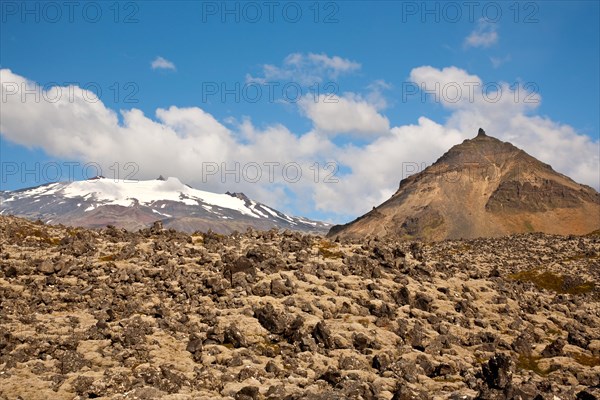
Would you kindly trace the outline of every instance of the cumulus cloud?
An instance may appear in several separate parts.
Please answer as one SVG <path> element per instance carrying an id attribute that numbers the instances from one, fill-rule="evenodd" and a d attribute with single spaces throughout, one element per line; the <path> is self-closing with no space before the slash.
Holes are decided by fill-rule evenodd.
<path id="1" fill-rule="evenodd" d="M 154 70 L 160 69 L 176 71 L 176 67 L 174 63 L 160 56 L 157 56 L 151 63 L 151 68 Z"/>
<path id="2" fill-rule="evenodd" d="M 497 43 L 499 39 L 499 36 L 497 32 L 497 26 L 496 24 L 485 19 L 481 18 L 478 22 L 476 29 L 471 32 L 464 40 L 464 45 L 466 48 L 471 47 L 478 47 L 487 48 Z"/>
<path id="3" fill-rule="evenodd" d="M 505 82 L 484 82 L 477 76 L 468 73 L 464 70 L 456 67 L 450 67 L 439 69 L 429 66 L 422 66 L 412 70 L 410 74 L 410 80 L 419 88 L 427 93 L 430 100 L 452 110 L 466 110 L 475 114 L 484 114 L 489 117 L 498 116 L 502 118 L 506 116 L 530 111 L 538 107 L 541 102 L 541 97 L 537 91 L 537 86 L 532 82 L 516 85 Z M 450 118 L 454 118 L 459 114 L 455 114 Z"/>
<path id="4" fill-rule="evenodd" d="M 209 113 L 197 107 L 171 107 L 157 110 L 152 117 L 137 109 L 121 110 L 119 115 L 79 87 L 56 87 L 44 92 L 40 102 L 32 94 L 23 95 L 22 88 L 36 85 L 7 69 L 0 70 L 2 105 L 0 112 L 0 132 L 7 140 L 31 148 L 40 148 L 50 155 L 67 160 L 98 163 L 110 173 L 108 167 L 116 163 L 135 162 L 139 167 L 136 179 L 152 179 L 159 175 L 177 177 L 193 186 L 214 192 L 242 191 L 253 198 L 284 210 L 307 214 L 318 210 L 328 214 L 334 222 L 346 222 L 385 200 L 397 189 L 400 179 L 431 164 L 451 146 L 475 135 L 479 127 L 502 140 L 509 141 L 577 181 L 599 189 L 600 142 L 577 133 L 572 127 L 535 114 L 541 96 L 532 95 L 538 102 L 524 102 L 526 91 L 518 92 L 505 83 L 499 82 L 487 96 L 481 95 L 485 83 L 477 76 L 455 67 L 439 69 L 424 65 L 412 70 L 410 76 L 415 85 L 440 86 L 438 102 L 451 112 L 449 118 L 442 122 L 421 116 L 415 124 L 393 126 L 373 103 L 356 94 L 343 94 L 334 105 L 305 98 L 298 105 L 315 126 L 307 132 L 293 132 L 281 123 L 259 128 L 247 117 L 240 121 L 229 119 L 226 126 Z M 450 82 L 467 89 L 473 82 L 481 84 L 470 99 L 453 100 L 444 97 L 442 88 Z M 359 134 L 370 139 L 364 146 L 332 143 L 331 137 L 342 132 Z M 260 166 L 261 180 L 254 182 L 245 178 L 255 177 L 255 170 L 243 170 L 248 166 Z M 323 169 L 330 160 L 341 168 L 332 176 L 333 169 Z M 208 174 L 207 165 L 218 168 L 216 173 Z"/>
<path id="5" fill-rule="evenodd" d="M 442 103 L 449 108 L 456 108 L 461 106 L 465 103 L 473 103 L 475 88 L 481 90 L 482 86 L 482 82 L 480 78 L 456 67 L 450 67 L 439 69 L 429 66 L 422 66 L 412 70 L 410 74 L 410 80 L 422 91 L 428 94 L 433 102 Z"/>
<path id="6" fill-rule="evenodd" d="M 319 132 L 332 136 L 346 133 L 364 136 L 379 135 L 388 133 L 390 128 L 388 119 L 382 115 L 378 113 L 376 107 L 356 94 L 348 93 L 342 96 L 333 95 L 320 95 L 317 99 L 310 95 L 303 97 L 299 102 L 299 106 L 306 116 L 313 122 L 315 129 Z"/>
<path id="7" fill-rule="evenodd" d="M 342 58 L 338 56 L 329 57 L 325 54 L 319 54 L 309 53 L 307 57 L 314 65 L 323 67 L 334 77 L 341 73 L 352 72 L 358 70 L 362 66 L 358 63 L 347 59 Z"/>
<path id="8" fill-rule="evenodd" d="M 388 107 L 388 103 L 386 98 L 382 92 L 392 89 L 392 85 L 383 80 L 376 80 L 367 86 L 368 92 L 366 96 L 366 100 L 371 104 L 378 110 L 382 110 Z"/>
<path id="9" fill-rule="evenodd" d="M 182 181 L 202 189 L 215 192 L 242 191 L 254 198 L 276 207 L 298 209 L 297 204 L 287 204 L 284 192 L 297 194 L 298 204 L 309 203 L 314 181 L 310 167 L 316 162 L 322 163 L 337 151 L 328 139 L 310 132 L 298 136 L 282 125 L 273 125 L 259 130 L 248 120 L 244 120 L 231 130 L 202 109 L 195 107 L 158 109 L 153 119 L 137 109 L 121 110 L 121 123 L 117 114 L 92 95 L 77 87 L 58 87 L 50 90 L 62 92 L 62 96 L 44 92 L 40 94 L 41 102 L 31 95 L 23 96 L 22 88 L 36 85 L 7 69 L 1 69 L 0 74 L 2 105 L 0 112 L 0 131 L 3 137 L 12 142 L 30 148 L 41 148 L 50 155 L 66 160 L 97 163 L 108 178 L 115 175 L 110 167 L 117 163 L 122 167 L 127 163 L 133 163 L 140 168 L 134 176 L 138 179 L 152 179 L 160 175 L 179 177 Z M 260 167 L 261 180 L 255 183 L 245 177 L 253 178 L 255 170 L 243 169 L 256 165 Z M 295 172 L 299 167 L 302 174 L 299 180 L 295 181 Z"/>
<path id="10" fill-rule="evenodd" d="M 340 177 L 339 183 L 332 185 L 320 185 L 314 188 L 317 207 L 323 211 L 341 209 L 345 214 L 357 216 L 386 200 L 398 189 L 399 180 L 426 167 L 442 155 L 450 147 L 473 135 L 471 132 L 463 133 L 445 127 L 425 117 L 420 117 L 417 124 L 392 128 L 389 135 L 380 138 L 364 147 L 351 147 L 339 152 L 339 163 L 350 167 L 352 172 Z"/>
<path id="11" fill-rule="evenodd" d="M 248 74 L 245 81 L 250 82 L 255 82 L 263 84 L 269 82 L 274 82 L 283 80 L 298 83 L 302 85 L 311 85 L 315 83 L 320 83 L 327 79 L 335 79 L 344 74 L 348 74 L 357 71 L 361 68 L 361 64 L 354 61 L 337 56 L 331 57 L 325 54 L 320 54 L 310 53 L 306 54 L 298 53 L 292 53 L 285 58 L 281 66 L 266 64 L 262 66 L 262 76 L 254 77 Z"/>

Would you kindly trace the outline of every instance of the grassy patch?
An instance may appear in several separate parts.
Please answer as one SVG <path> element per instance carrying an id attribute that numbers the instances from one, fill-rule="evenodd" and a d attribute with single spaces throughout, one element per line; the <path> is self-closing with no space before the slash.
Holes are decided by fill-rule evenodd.
<path id="1" fill-rule="evenodd" d="M 204 243 L 204 235 L 201 233 L 197 231 L 191 235 L 193 243 Z"/>
<path id="2" fill-rule="evenodd" d="M 264 356 L 273 358 L 279 355 L 281 355 L 281 350 L 279 345 L 275 343 L 270 342 L 269 340 L 265 338 L 265 340 L 261 342 L 263 343 L 258 343 L 256 346 L 259 354 L 261 354 Z"/>
<path id="3" fill-rule="evenodd" d="M 226 235 L 218 233 L 215 232 L 210 229 L 205 233 L 199 233 L 203 240 L 203 242 L 208 243 L 212 241 L 214 241 L 218 243 L 222 242 L 226 237 Z M 198 232 L 194 232 L 194 236 L 198 234 Z"/>
<path id="4" fill-rule="evenodd" d="M 338 250 L 338 245 L 327 240 L 321 240 L 318 246 L 319 253 L 323 258 L 332 259 L 338 259 L 343 257 L 342 252 Z"/>
<path id="5" fill-rule="evenodd" d="M 560 334 L 562 332 L 558 330 L 553 328 L 548 328 L 547 327 L 546 332 L 549 336 L 556 336 Z"/>
<path id="6" fill-rule="evenodd" d="M 434 377 L 433 380 L 437 382 L 444 383 L 451 383 L 462 382 L 463 380 L 464 379 L 453 377 Z"/>
<path id="7" fill-rule="evenodd" d="M 531 223 L 530 221 L 525 221 L 524 224 L 525 228 L 527 231 L 528 232 L 534 232 L 534 228 Z"/>
<path id="8" fill-rule="evenodd" d="M 592 367 L 600 366 L 600 357 L 589 356 L 584 354 L 578 353 L 576 353 L 571 354 L 571 355 L 574 360 L 581 365 L 585 366 Z"/>
<path id="9" fill-rule="evenodd" d="M 368 327 L 370 323 L 369 319 L 365 318 L 356 319 L 358 320 L 356 321 L 364 327 Z"/>
<path id="10" fill-rule="evenodd" d="M 109 262 L 110 261 L 115 261 L 115 255 L 113 254 L 108 254 L 110 255 L 106 255 L 99 257 L 99 261 Z"/>
<path id="11" fill-rule="evenodd" d="M 472 246 L 470 244 L 466 243 L 462 243 L 458 244 L 449 250 L 449 253 L 455 255 L 462 255 L 462 254 L 470 252 L 472 250 Z"/>
<path id="12" fill-rule="evenodd" d="M 67 227 L 66 230 L 67 234 L 72 237 L 75 237 L 81 230 L 80 228 L 74 227 Z"/>
<path id="13" fill-rule="evenodd" d="M 562 260 L 562 262 L 566 262 L 582 260 L 589 260 L 597 258 L 600 258 L 600 256 L 589 255 L 584 253 L 580 253 L 573 256 L 569 257 L 568 257 Z"/>
<path id="14" fill-rule="evenodd" d="M 482 364 L 488 361 L 488 359 L 476 356 L 474 358 L 476 363 L 478 364 Z"/>
<path id="15" fill-rule="evenodd" d="M 508 278 L 514 280 L 524 282 L 530 282 L 534 284 L 539 288 L 548 290 L 563 294 L 572 294 L 574 295 L 588 293 L 594 290 L 595 286 L 594 282 L 587 282 L 580 279 L 568 276 L 560 275 L 547 271 L 541 271 L 537 269 L 524 271 L 509 275 Z"/>
<path id="16" fill-rule="evenodd" d="M 39 240 L 39 242 L 45 243 L 51 245 L 59 245 L 61 240 L 60 238 L 50 236 L 48 232 L 44 230 L 37 228 L 33 228 L 27 225 L 21 226 L 15 229 L 12 233 L 15 239 L 19 241 L 23 241 L 29 237 L 35 238 Z"/>
<path id="17" fill-rule="evenodd" d="M 540 356 L 532 356 L 520 355 L 517 361 L 516 366 L 517 370 L 528 370 L 533 372 L 541 376 L 545 376 L 551 371 L 543 370 L 539 367 L 538 362 L 541 358 Z"/>

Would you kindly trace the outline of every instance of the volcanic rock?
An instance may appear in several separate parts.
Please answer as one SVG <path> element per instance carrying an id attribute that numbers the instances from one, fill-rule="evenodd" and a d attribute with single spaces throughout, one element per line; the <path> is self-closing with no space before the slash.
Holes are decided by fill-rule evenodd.
<path id="1" fill-rule="evenodd" d="M 432 242 L 403 242 L 393 238 L 335 243 L 332 253 L 320 252 L 325 243 L 323 237 L 278 231 L 191 235 L 157 227 L 134 232 L 113 228 L 95 230 L 47 225 L 0 214 L 0 398 L 33 400 L 86 398 L 191 399 L 420 399 L 591 398 L 600 396 L 599 289 L 600 235 L 566 236 L 533 233 L 494 238 Z"/>

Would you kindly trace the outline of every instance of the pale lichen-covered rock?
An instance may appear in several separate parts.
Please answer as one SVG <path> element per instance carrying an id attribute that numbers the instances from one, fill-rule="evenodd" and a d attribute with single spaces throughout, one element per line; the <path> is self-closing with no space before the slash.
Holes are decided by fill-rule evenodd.
<path id="1" fill-rule="evenodd" d="M 322 238 L 295 233 L 250 231 L 243 234 L 191 236 L 156 227 L 134 233 L 111 227 L 95 231 L 43 225 L 0 215 L 0 397 L 29 399 L 118 398 L 125 392 L 130 397 L 152 399 L 302 399 L 425 399 L 584 398 L 599 397 L 600 342 L 596 334 L 600 325 L 599 260 L 600 236 L 517 235 L 503 238 L 431 242 L 376 240 L 328 242 Z"/>

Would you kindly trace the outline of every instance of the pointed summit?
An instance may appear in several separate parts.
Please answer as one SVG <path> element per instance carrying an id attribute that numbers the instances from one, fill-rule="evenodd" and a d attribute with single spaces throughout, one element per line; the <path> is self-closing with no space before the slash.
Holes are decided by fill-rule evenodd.
<path id="1" fill-rule="evenodd" d="M 492 165 L 500 166 L 510 160 L 523 159 L 527 159 L 532 162 L 543 164 L 538 161 L 510 143 L 502 141 L 492 136 L 488 136 L 483 129 L 480 128 L 476 137 L 472 139 L 466 139 L 461 143 L 452 147 L 433 164 L 430 168 L 436 171 L 440 168 L 448 167 L 460 170 L 472 168 L 475 166 Z"/>
<path id="2" fill-rule="evenodd" d="M 366 214 L 345 225 L 332 227 L 328 235 L 334 237 L 363 238 L 369 235 L 413 239 L 436 240 L 498 236 L 536 231 L 554 234 L 585 234 L 600 228 L 600 194 L 590 187 L 578 184 L 510 143 L 488 136 L 480 127 L 477 136 L 452 147 L 433 164 L 424 170 L 402 180 L 396 193 L 388 200 Z"/>
<path id="3" fill-rule="evenodd" d="M 240 192 L 231 192 L 227 191 L 226 194 L 233 197 L 246 201 L 250 201 L 250 200 L 244 193 Z"/>
<path id="4" fill-rule="evenodd" d="M 166 179 L 162 176 L 164 175 L 159 175 L 159 177 L 155 180 L 162 181 L 166 181 Z"/>

